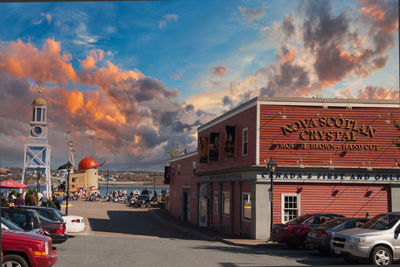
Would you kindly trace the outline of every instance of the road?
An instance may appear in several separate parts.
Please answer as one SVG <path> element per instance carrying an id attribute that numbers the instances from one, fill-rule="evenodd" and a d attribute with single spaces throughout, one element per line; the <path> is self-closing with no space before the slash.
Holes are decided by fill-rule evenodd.
<path id="1" fill-rule="evenodd" d="M 291 250 L 285 247 L 279 246 L 268 248 L 250 248 L 227 245 L 220 242 L 197 239 L 194 235 L 164 223 L 160 220 L 155 218 L 153 213 L 145 209 L 134 209 L 118 203 L 74 201 L 69 209 L 69 214 L 84 216 L 87 220 L 87 229 L 82 233 L 76 234 L 64 243 L 55 246 L 59 256 L 55 267 L 84 266 L 201 266 L 227 266 L 231 267 L 242 266 L 285 266 L 308 265 L 346 265 L 342 259 L 333 257 L 322 257 L 316 252 L 304 250 Z"/>

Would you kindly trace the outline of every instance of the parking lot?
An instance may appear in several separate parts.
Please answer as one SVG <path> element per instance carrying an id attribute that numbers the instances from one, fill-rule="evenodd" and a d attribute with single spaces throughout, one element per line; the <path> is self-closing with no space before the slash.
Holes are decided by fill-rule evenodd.
<path id="1" fill-rule="evenodd" d="M 316 252 L 302 249 L 292 250 L 285 246 L 279 245 L 270 245 L 262 247 L 250 247 L 234 246 L 215 241 L 205 240 L 196 235 L 191 234 L 193 230 L 181 231 L 179 227 L 171 227 L 171 223 L 165 223 L 158 217 L 146 209 L 135 209 L 119 203 L 101 202 L 73 201 L 68 213 L 85 217 L 86 223 L 86 231 L 76 234 L 63 244 L 56 245 L 58 254 L 58 261 L 55 266 L 151 266 L 270 266 L 327 265 L 346 265 L 342 259 L 332 256 L 321 256 Z"/>

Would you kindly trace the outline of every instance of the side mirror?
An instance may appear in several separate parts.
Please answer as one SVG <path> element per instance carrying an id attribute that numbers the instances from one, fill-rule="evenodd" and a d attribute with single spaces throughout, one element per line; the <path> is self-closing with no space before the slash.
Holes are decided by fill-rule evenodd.
<path id="1" fill-rule="evenodd" d="M 394 232 L 394 233 L 398 235 L 400 232 L 400 225 L 398 226 L 397 226 Z"/>

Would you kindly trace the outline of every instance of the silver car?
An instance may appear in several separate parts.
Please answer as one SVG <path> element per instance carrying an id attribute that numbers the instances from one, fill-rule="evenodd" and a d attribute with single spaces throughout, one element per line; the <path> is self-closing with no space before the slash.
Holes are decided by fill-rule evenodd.
<path id="1" fill-rule="evenodd" d="M 347 262 L 355 262 L 362 259 L 367 260 L 376 265 L 390 265 L 393 260 L 398 260 L 400 257 L 400 212 L 388 212 L 390 213 L 379 214 L 370 220 L 361 227 L 342 231 L 336 233 L 331 241 L 331 249 L 337 254 L 341 255 Z"/>

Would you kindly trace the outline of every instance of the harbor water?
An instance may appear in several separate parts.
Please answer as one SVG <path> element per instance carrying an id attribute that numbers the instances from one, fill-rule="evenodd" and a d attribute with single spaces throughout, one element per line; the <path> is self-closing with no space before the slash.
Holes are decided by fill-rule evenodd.
<path id="1" fill-rule="evenodd" d="M 142 193 L 142 190 L 146 189 L 153 194 L 153 191 L 154 187 L 157 194 L 161 194 L 162 190 L 167 189 L 168 193 L 169 191 L 169 186 L 154 186 L 156 187 L 150 186 L 128 186 L 130 185 L 122 186 L 114 186 L 116 185 L 110 186 L 109 184 L 108 188 L 108 192 L 110 193 L 115 190 L 119 190 L 123 191 L 125 189 L 127 190 L 127 194 L 128 194 L 133 191 L 137 190 Z M 105 185 L 99 185 L 99 189 L 101 196 L 105 196 L 107 192 L 107 186 Z M 38 188 L 40 192 L 44 192 L 46 189 L 46 187 L 42 185 Z M 36 186 L 29 186 L 32 190 L 36 188 Z"/>

